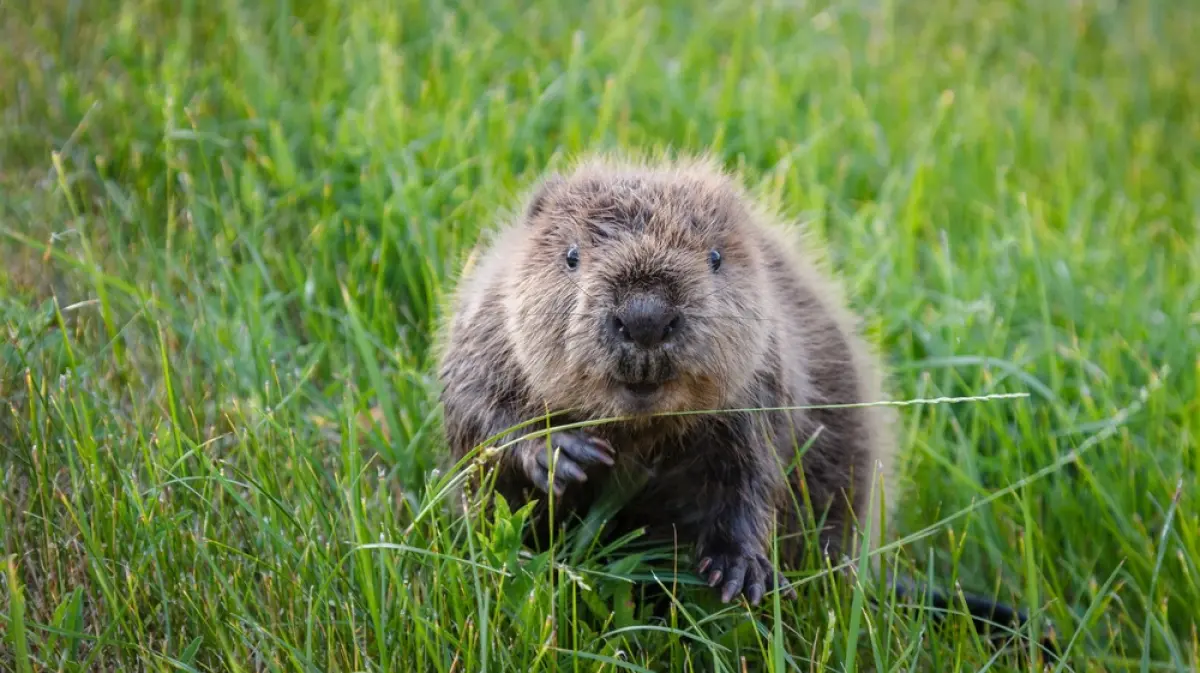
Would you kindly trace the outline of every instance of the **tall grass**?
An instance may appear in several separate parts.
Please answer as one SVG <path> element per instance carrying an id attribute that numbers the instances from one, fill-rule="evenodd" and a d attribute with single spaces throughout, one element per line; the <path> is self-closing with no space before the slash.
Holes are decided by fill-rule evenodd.
<path id="1" fill-rule="evenodd" d="M 0 499 L 0 670 L 378 671 L 1019 670 L 1038 664 L 986 646 L 960 615 L 936 629 L 929 612 L 865 600 L 864 588 L 814 567 L 798 598 L 751 612 L 680 584 L 665 619 L 648 618 L 628 577 L 648 578 L 645 559 L 573 552 L 568 539 L 551 554 L 527 555 L 517 543 L 523 510 L 476 521 L 447 513 L 454 473 L 445 471 L 429 335 L 468 248 L 538 173 L 581 151 L 607 148 L 711 150 L 768 201 L 819 235 L 890 362 L 896 399 L 1029 393 L 1026 399 L 903 407 L 903 494 L 888 559 L 942 584 L 1017 602 L 1057 630 L 1065 670 L 1195 670 L 1200 664 L 1200 518 L 1199 495 L 1200 249 L 1200 10 L 1184 0 L 1066 3 L 1020 1 L 661 3 L 609 0 L 593 3 L 311 1 L 181 3 L 49 0 L 8 5 L 0 18 Z"/>

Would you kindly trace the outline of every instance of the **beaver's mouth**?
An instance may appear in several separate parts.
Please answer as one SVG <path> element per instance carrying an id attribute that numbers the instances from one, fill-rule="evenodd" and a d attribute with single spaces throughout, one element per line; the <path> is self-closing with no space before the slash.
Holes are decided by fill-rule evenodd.
<path id="1" fill-rule="evenodd" d="M 677 373 L 669 360 L 663 357 L 642 356 L 622 359 L 612 374 L 611 379 L 615 386 L 634 398 L 644 400 L 655 397 L 676 378 Z"/>
<path id="2" fill-rule="evenodd" d="M 628 392 L 637 397 L 651 397 L 661 389 L 662 384 L 657 382 L 626 382 L 622 384 Z"/>
<path id="3" fill-rule="evenodd" d="M 647 403 L 659 397 L 675 380 L 676 376 L 671 375 L 658 379 L 635 379 L 617 378 L 614 382 L 617 388 L 623 391 L 628 397 L 641 403 Z"/>

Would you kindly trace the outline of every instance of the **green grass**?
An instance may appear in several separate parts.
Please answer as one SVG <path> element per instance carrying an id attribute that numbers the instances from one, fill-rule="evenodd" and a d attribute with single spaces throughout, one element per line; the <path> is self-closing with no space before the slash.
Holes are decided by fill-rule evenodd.
<path id="1" fill-rule="evenodd" d="M 1200 664 L 1200 359 L 1200 8 L 1188 0 L 1084 2 L 717 2 L 700 11 L 682 3 L 583 3 L 314 1 L 158 3 L 138 0 L 9 4 L 0 21 L 0 455 L 0 670 L 268 671 L 1015 670 L 1031 664 L 981 644 L 962 617 L 935 631 L 926 613 L 866 602 L 860 589 L 812 568 L 799 600 L 752 613 L 685 590 L 665 623 L 639 617 L 623 578 L 644 571 L 636 556 L 602 565 L 595 554 L 521 557 L 515 537 L 520 515 L 479 522 L 446 514 L 447 483 L 429 350 L 431 329 L 467 249 L 538 173 L 585 149 L 710 149 L 766 198 L 819 233 L 893 368 L 896 399 L 1029 392 L 1027 399 L 903 407 L 903 496 L 888 557 L 938 581 L 1019 603 L 1057 628 L 1067 670 L 1195 670 Z"/>

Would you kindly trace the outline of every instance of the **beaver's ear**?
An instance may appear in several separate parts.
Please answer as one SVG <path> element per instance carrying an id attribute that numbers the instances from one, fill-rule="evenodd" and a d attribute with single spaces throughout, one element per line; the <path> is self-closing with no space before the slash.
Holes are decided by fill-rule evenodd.
<path id="1" fill-rule="evenodd" d="M 532 191 L 527 201 L 525 212 L 525 221 L 530 222 L 544 211 L 550 199 L 565 183 L 565 179 L 560 174 L 550 174 L 539 183 Z"/>

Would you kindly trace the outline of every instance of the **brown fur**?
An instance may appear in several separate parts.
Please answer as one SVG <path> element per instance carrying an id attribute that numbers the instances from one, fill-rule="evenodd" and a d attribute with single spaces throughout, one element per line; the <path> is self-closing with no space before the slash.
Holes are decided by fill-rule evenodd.
<path id="1" fill-rule="evenodd" d="M 615 535 L 638 527 L 694 546 L 701 569 L 729 595 L 744 591 L 753 601 L 774 579 L 766 561 L 774 521 L 792 542 L 779 541 L 781 563 L 793 566 L 802 551 L 799 532 L 810 514 L 825 524 L 819 539 L 834 559 L 855 551 L 859 528 L 870 515 L 872 530 L 879 528 L 880 486 L 891 496 L 894 409 L 884 406 L 786 411 L 756 411 L 663 417 L 650 413 L 873 402 L 883 399 L 879 363 L 863 340 L 835 282 L 795 233 L 784 228 L 711 160 L 688 159 L 650 164 L 615 158 L 591 158 L 535 187 L 521 212 L 486 245 L 459 283 L 439 345 L 445 435 L 457 460 L 491 436 L 550 411 L 574 421 L 622 416 L 627 420 L 554 436 L 558 446 L 571 446 L 571 436 L 611 451 L 618 469 L 650 471 L 653 476 L 611 523 Z M 661 353 L 627 355 L 607 333 L 605 320 L 635 293 L 657 293 L 682 311 L 684 329 Z M 545 437 L 514 444 L 498 457 L 495 487 L 513 507 L 543 494 L 530 480 L 537 452 L 545 452 Z M 587 509 L 613 469 L 605 464 L 574 461 L 587 481 L 555 471 L 555 483 L 565 483 L 555 509 L 563 514 Z M 666 382 L 654 398 L 631 397 L 618 382 L 634 378 Z M 790 478 L 784 475 L 797 449 L 813 441 Z M 569 269 L 563 254 L 577 245 L 579 268 Z M 708 263 L 710 249 L 720 251 L 720 267 L 715 273 Z M 815 512 L 796 510 L 808 498 Z"/>

